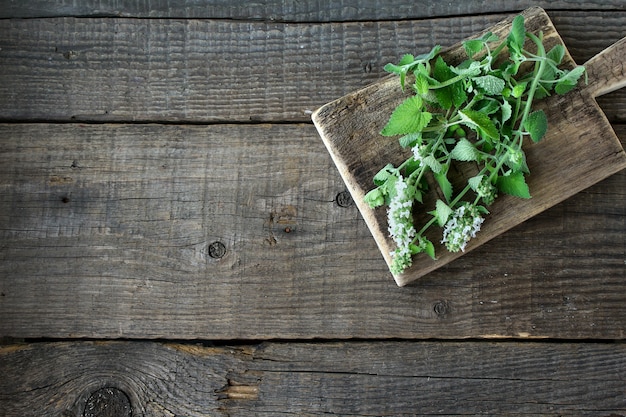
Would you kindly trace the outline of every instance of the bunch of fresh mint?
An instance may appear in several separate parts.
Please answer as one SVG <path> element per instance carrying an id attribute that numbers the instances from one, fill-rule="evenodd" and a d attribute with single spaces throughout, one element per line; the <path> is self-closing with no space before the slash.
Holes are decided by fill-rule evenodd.
<path id="1" fill-rule="evenodd" d="M 386 165 L 372 178 L 376 187 L 365 195 L 365 201 L 373 208 L 387 204 L 389 232 L 397 247 L 392 251 L 391 273 L 398 275 L 411 265 L 413 255 L 425 253 L 435 259 L 434 244 L 425 237 L 425 232 L 435 224 L 443 229 L 441 241 L 450 252 L 464 251 L 467 243 L 479 230 L 490 205 L 501 192 L 522 198 L 531 198 L 525 177 L 529 172 L 522 146 L 525 136 L 537 143 L 547 132 L 547 118 L 542 110 L 532 111 L 533 101 L 548 96 L 553 92 L 563 94 L 574 88 L 585 71 L 581 65 L 571 70 L 558 68 L 566 51 L 560 43 L 546 53 L 541 36 L 526 31 L 524 17 L 520 15 L 513 20 L 510 33 L 503 41 L 490 32 L 477 39 L 463 42 L 468 59 L 456 66 L 449 65 L 439 54 L 441 47 L 436 45 L 429 53 L 415 57 L 407 54 L 398 63 L 385 66 L 386 71 L 399 75 L 401 85 L 404 90 L 408 74 L 413 76 L 412 95 L 396 107 L 381 134 L 385 136 L 399 136 L 400 147 L 412 150 L 411 156 L 398 166 Z M 438 199 L 430 214 L 432 218 L 418 230 L 413 221 L 414 204 L 421 204 L 428 187 L 426 176 L 429 172 L 434 177 L 445 200 Z M 454 191 L 448 176 L 452 161 L 474 162 L 479 172 L 469 179 L 463 189 Z M 530 46 L 531 52 L 525 46 L 527 39 Z"/>

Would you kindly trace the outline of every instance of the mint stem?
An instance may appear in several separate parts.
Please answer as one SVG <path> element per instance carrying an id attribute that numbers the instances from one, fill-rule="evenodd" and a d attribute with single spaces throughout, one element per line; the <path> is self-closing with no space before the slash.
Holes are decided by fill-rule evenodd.
<path id="1" fill-rule="evenodd" d="M 531 110 L 534 97 L 536 91 L 544 71 L 546 63 L 545 55 L 545 50 L 541 40 L 534 34 L 527 32 L 526 36 L 530 38 L 537 46 L 539 55 L 545 58 L 536 62 L 533 74 L 533 79 L 528 94 L 525 107 L 519 125 L 521 130 L 523 127 L 527 117 Z"/>

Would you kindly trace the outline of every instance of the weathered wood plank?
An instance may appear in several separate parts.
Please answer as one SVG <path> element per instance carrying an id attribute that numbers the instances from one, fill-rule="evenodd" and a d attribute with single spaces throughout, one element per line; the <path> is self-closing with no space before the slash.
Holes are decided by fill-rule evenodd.
<path id="1" fill-rule="evenodd" d="M 507 415 L 616 416 L 626 413 L 625 383 L 626 347 L 621 344 L 485 343 L 396 342 L 312 344 L 282 343 L 227 347 L 209 347 L 173 344 L 120 342 L 48 343 L 0 347 L 0 405 L 6 417 L 23 417 L 49 415 L 82 416 L 85 409 L 114 407 L 136 416 L 293 416 L 351 415 L 355 416 L 442 415 Z M 100 403 L 93 400 L 93 392 L 100 395 Z M 114 402 L 108 394 L 117 393 Z"/>
<path id="2" fill-rule="evenodd" d="M 228 121 L 309 121 L 311 112 L 322 105 L 379 79 L 384 65 L 407 52 L 424 52 L 436 44 L 449 45 L 475 34 L 502 19 L 504 15 L 478 15 L 480 16 L 417 20 L 315 24 L 293 24 L 212 20 L 175 20 L 106 18 L 10 19 L 0 21 L 0 117 L 4 120 L 91 121 L 182 121 L 205 122 Z M 581 63 L 626 35 L 625 12 L 560 11 L 549 13 L 575 60 Z M 602 101 L 602 105 L 611 121 L 626 121 L 626 92 L 618 91 Z"/>
<path id="3" fill-rule="evenodd" d="M 434 16 L 452 16 L 494 13 L 513 13 L 532 6 L 539 6 L 547 9 L 564 10 L 606 10 L 625 11 L 625 6 L 622 0 L 586 0 L 535 1 L 523 0 L 514 2 L 465 0 L 453 2 L 434 2 L 427 0 L 408 1 L 404 0 L 381 1 L 377 0 L 362 0 L 346 2 L 336 2 L 328 0 L 312 2 L 297 2 L 281 0 L 275 0 L 260 2 L 236 2 L 225 0 L 206 2 L 183 0 L 153 0 L 149 2 L 133 0 L 95 1 L 91 0 L 78 2 L 71 0 L 33 0 L 22 2 L 3 0 L 0 4 L 0 18 L 20 18 L 72 16 L 110 16 L 168 18 L 210 18 L 303 22 L 387 20 L 430 18 Z"/>
<path id="4" fill-rule="evenodd" d="M 484 337 L 624 338 L 626 311 L 622 297 L 625 291 L 626 172 L 621 172 L 532 219 L 408 287 L 396 288 L 375 243 L 355 207 L 336 197 L 345 187 L 312 125 L 225 125 L 203 126 L 152 125 L 0 124 L 0 318 L 0 336 L 25 337 L 159 338 L 208 339 L 441 337 L 445 338 Z M 619 125 L 617 134 L 626 139 L 626 127 Z"/>

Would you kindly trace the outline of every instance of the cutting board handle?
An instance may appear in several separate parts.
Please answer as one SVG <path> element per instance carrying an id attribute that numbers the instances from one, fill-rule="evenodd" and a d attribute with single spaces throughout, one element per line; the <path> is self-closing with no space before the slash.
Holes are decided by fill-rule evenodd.
<path id="1" fill-rule="evenodd" d="M 597 97 L 611 92 L 626 86 L 626 37 L 620 40 L 593 57 L 584 64 L 588 74 L 589 83 L 584 89 L 594 97 Z"/>

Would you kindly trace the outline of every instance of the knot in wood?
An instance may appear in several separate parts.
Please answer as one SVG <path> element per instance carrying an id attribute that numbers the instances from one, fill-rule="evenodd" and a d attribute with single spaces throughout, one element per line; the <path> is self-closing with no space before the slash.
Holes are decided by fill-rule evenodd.
<path id="1" fill-rule="evenodd" d="M 132 417 L 132 408 L 129 398 L 125 392 L 113 387 L 104 387 L 92 393 L 86 402 L 82 417 Z"/>
<path id="2" fill-rule="evenodd" d="M 438 301 L 434 304 L 433 309 L 438 318 L 442 318 L 446 316 L 446 315 L 450 313 L 450 307 L 448 302 L 446 301 Z"/>
<path id="3" fill-rule="evenodd" d="M 225 255 L 226 251 L 226 248 L 224 244 L 218 241 L 211 243 L 208 247 L 208 253 L 211 258 L 213 258 L 217 259 L 221 258 Z"/>
<path id="4" fill-rule="evenodd" d="M 347 191 L 343 191 L 339 193 L 338 193 L 335 199 L 336 203 L 340 207 L 346 208 L 352 206 L 354 203 L 352 198 L 349 192 Z"/>

